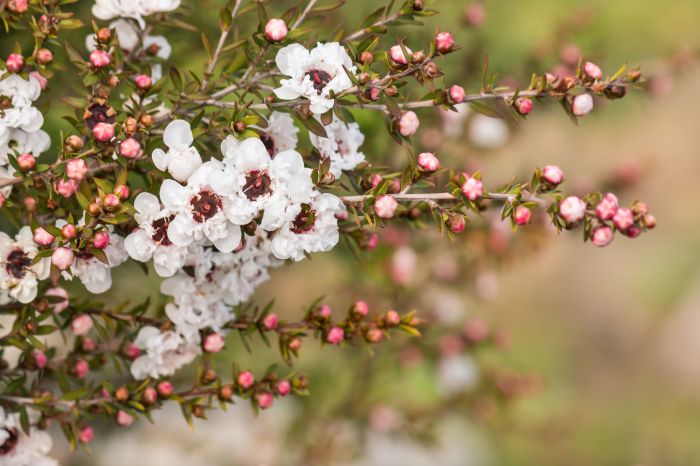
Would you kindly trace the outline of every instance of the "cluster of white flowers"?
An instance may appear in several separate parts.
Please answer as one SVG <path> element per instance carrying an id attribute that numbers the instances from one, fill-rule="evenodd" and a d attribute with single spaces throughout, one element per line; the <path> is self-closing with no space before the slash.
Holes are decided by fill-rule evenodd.
<path id="1" fill-rule="evenodd" d="M 19 413 L 8 414 L 0 406 L 0 463 L 4 466 L 58 466 L 59 462 L 47 456 L 52 448 L 53 443 L 50 435 L 42 430 L 32 429 L 27 436 L 21 426 Z"/>
<path id="2" fill-rule="evenodd" d="M 5 76 L 7 70 L 0 70 L 0 178 L 9 178 L 15 170 L 9 166 L 8 156 L 29 153 L 37 157 L 50 146 L 50 139 L 47 133 L 41 130 L 44 120 L 43 115 L 33 104 L 39 98 L 42 88 L 41 83 L 37 77 L 31 75 L 26 79 L 16 73 Z M 4 197 L 8 197 L 12 189 L 12 185 L 2 188 L 0 192 Z"/>
<path id="3" fill-rule="evenodd" d="M 23 303 L 28 303 L 34 300 L 37 294 L 38 281 L 49 277 L 50 265 L 50 258 L 43 258 L 33 264 L 35 258 L 38 252 L 30 227 L 26 226 L 21 228 L 14 239 L 0 231 L 0 304 L 5 304 L 13 300 Z"/>
<path id="4" fill-rule="evenodd" d="M 360 130 L 357 123 L 346 123 L 334 116 L 333 120 L 325 129 L 327 136 L 325 139 L 310 132 L 310 138 L 313 145 L 318 150 L 321 157 L 330 159 L 331 163 L 330 167 L 330 171 L 337 179 L 341 176 L 343 170 L 353 170 L 360 164 L 365 161 L 365 155 L 359 150 L 364 141 L 364 136 Z"/>
<path id="5" fill-rule="evenodd" d="M 109 20 L 115 18 L 130 18 L 136 20 L 142 29 L 145 27 L 144 17 L 159 12 L 168 12 L 177 9 L 180 5 L 180 0 L 96 0 L 92 10 L 93 15 L 97 18 L 104 20 Z"/>

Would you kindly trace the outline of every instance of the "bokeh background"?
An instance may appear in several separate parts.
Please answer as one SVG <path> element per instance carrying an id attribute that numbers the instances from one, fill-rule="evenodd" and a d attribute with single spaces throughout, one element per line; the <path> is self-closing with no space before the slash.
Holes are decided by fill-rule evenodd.
<path id="1" fill-rule="evenodd" d="M 536 167 L 554 162 L 566 172 L 569 190 L 603 189 L 612 181 L 626 181 L 622 201 L 645 200 L 658 218 L 659 227 L 634 241 L 619 237 L 603 251 L 581 242 L 579 235 L 542 230 L 517 232 L 475 219 L 464 235 L 451 243 L 429 226 L 410 241 L 402 230 L 386 231 L 376 253 L 354 257 L 346 247 L 276 271 L 255 297 L 260 304 L 276 296 L 278 309 L 285 318 L 299 318 L 303 307 L 318 296 L 338 311 L 354 299 L 366 299 L 374 309 L 418 310 L 434 322 L 423 343 L 400 337 L 373 353 L 359 349 L 305 347 L 296 369 L 309 373 L 312 395 L 306 400 L 285 400 L 256 418 L 243 403 L 224 413 L 217 413 L 191 431 L 176 410 L 164 410 L 154 426 L 142 422 L 127 430 L 101 425 L 90 455 L 69 456 L 60 440 L 56 450 L 66 464 L 107 466 L 128 464 L 169 465 L 436 465 L 700 465 L 700 398 L 700 245 L 697 182 L 700 165 L 697 140 L 700 117 L 700 79 L 693 55 L 700 45 L 700 3 L 687 0 L 588 0 L 483 1 L 484 22 L 476 27 L 465 22 L 465 12 L 473 2 L 443 0 L 426 4 L 442 12 L 423 27 L 394 29 L 384 41 L 403 37 L 414 50 L 429 40 L 437 28 L 452 32 L 463 49 L 444 62 L 445 84 L 459 83 L 472 93 L 479 89 L 481 60 L 486 52 L 501 82 L 528 85 L 531 72 L 544 73 L 579 52 L 611 74 L 623 63 L 638 64 L 652 77 L 646 88 L 610 105 L 604 101 L 575 127 L 556 105 L 538 105 L 525 122 L 492 123 L 472 114 L 446 120 L 435 110 L 420 111 L 421 128 L 415 146 L 435 151 L 446 166 L 483 169 L 487 186 L 508 182 L 513 175 L 526 176 Z M 448 367 L 440 361 L 440 336 L 477 319 L 509 335 L 508 344 L 486 347 Z M 356 114 L 366 137 L 364 150 L 369 160 L 400 164 L 405 154 L 385 133 L 378 115 Z M 306 40 L 327 38 L 337 23 L 351 31 L 380 4 L 375 0 L 354 0 L 329 14 Z M 115 271 L 115 287 L 103 300 L 150 294 L 162 303 L 154 274 L 145 279 L 138 267 L 128 264 Z M 195 32 L 161 31 L 173 42 L 173 60 L 180 68 L 198 70 L 206 58 Z M 482 383 L 493 371 L 523 374 L 523 394 L 494 408 Z M 234 334 L 219 359 L 262 370 L 279 359 L 273 350 L 256 343 L 250 355 Z M 223 1 L 185 1 L 187 21 L 216 37 L 216 13 Z M 53 115 L 45 125 L 55 141 L 66 124 Z M 295 2 L 274 0 L 268 10 L 279 13 Z M 84 50 L 82 31 L 70 36 L 77 49 Z M 57 81 L 54 96 L 65 91 Z M 453 386 L 466 393 L 454 398 Z M 79 4 L 87 13 L 92 1 Z"/>

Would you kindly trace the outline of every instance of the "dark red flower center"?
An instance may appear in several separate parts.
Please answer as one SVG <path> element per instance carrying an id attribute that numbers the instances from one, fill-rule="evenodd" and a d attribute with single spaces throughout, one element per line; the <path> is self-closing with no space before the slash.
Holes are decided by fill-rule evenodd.
<path id="1" fill-rule="evenodd" d="M 313 229 L 316 219 L 316 211 L 312 208 L 310 204 L 305 203 L 301 205 L 301 211 L 296 217 L 294 221 L 292 226 L 291 231 L 297 234 L 300 234 L 308 232 Z"/>
<path id="2" fill-rule="evenodd" d="M 249 200 L 254 201 L 261 196 L 270 192 L 270 188 L 271 180 L 266 171 L 252 170 L 246 173 L 246 182 L 243 188 L 243 191 Z"/>
<path id="3" fill-rule="evenodd" d="M 9 434 L 9 436 L 1 446 L 0 444 L 0 456 L 3 456 L 7 454 L 12 452 L 16 446 L 19 440 L 19 434 L 16 428 L 9 429 L 4 427 L 3 430 Z"/>
<path id="4" fill-rule="evenodd" d="M 158 219 L 152 222 L 152 227 L 154 231 L 152 235 L 152 240 L 157 243 L 164 246 L 168 246 L 172 245 L 167 234 L 168 227 L 174 218 L 174 215 Z"/>
<path id="5" fill-rule="evenodd" d="M 325 87 L 333 78 L 328 72 L 322 70 L 314 69 L 306 72 L 305 75 L 309 76 L 318 95 L 320 95 Z"/>
<path id="6" fill-rule="evenodd" d="M 202 223 L 211 218 L 215 215 L 222 209 L 223 205 L 221 197 L 215 193 L 207 190 L 202 190 L 197 195 L 192 198 L 190 202 L 193 209 L 192 215 L 195 222 Z"/>
<path id="7" fill-rule="evenodd" d="M 24 277 L 26 270 L 31 264 L 31 260 L 23 251 L 18 249 L 19 250 L 14 250 L 7 256 L 6 263 L 6 269 L 9 274 L 18 279 L 20 279 Z"/>
<path id="8" fill-rule="evenodd" d="M 270 157 L 274 158 L 275 153 L 275 144 L 274 139 L 268 134 L 264 133 L 260 135 L 260 140 L 262 141 L 270 156 Z"/>

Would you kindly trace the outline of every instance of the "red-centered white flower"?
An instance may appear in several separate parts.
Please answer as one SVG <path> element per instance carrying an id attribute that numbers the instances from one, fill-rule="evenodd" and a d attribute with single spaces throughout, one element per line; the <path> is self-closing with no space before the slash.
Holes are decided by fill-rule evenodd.
<path id="1" fill-rule="evenodd" d="M 268 119 L 266 128 L 257 128 L 260 133 L 260 139 L 265 146 L 270 156 L 274 158 L 277 153 L 289 150 L 295 150 L 298 143 L 298 135 L 299 129 L 295 126 L 293 118 L 287 113 L 273 111 Z"/>
<path id="2" fill-rule="evenodd" d="M 152 154 L 153 161 L 157 168 L 163 171 L 168 171 L 173 178 L 177 181 L 184 182 L 202 165 L 202 160 L 196 148 L 192 146 L 194 139 L 190 125 L 186 120 L 175 120 L 166 127 L 163 137 L 163 140 L 168 149 L 167 153 L 160 149 L 155 149 Z"/>
<path id="3" fill-rule="evenodd" d="M 329 158 L 331 162 L 330 171 L 336 178 L 341 177 L 344 170 L 348 171 L 352 170 L 365 161 L 365 155 L 359 150 L 365 139 L 360 129 L 359 124 L 353 122 L 346 123 L 334 116 L 332 123 L 324 127 L 327 134 L 326 138 L 310 133 L 310 141 L 319 152 L 322 158 Z"/>
<path id="4" fill-rule="evenodd" d="M 163 277 L 170 277 L 185 265 L 188 253 L 188 248 L 174 245 L 168 237 L 168 228 L 175 215 L 163 206 L 155 195 L 144 192 L 138 195 L 134 202 L 135 213 L 134 218 L 138 224 L 138 228 L 131 232 L 124 240 L 124 247 L 131 258 L 141 262 L 147 262 L 152 259 L 157 273 Z"/>
<path id="5" fill-rule="evenodd" d="M 225 176 L 212 179 L 212 186 L 228 199 L 225 209 L 228 219 L 235 224 L 244 225 L 252 221 L 259 213 L 264 212 L 259 226 L 268 231 L 273 231 L 280 227 L 284 221 L 286 208 L 291 204 L 298 204 L 310 201 L 314 191 L 311 176 L 311 169 L 305 167 L 302 156 L 297 152 L 292 150 L 280 152 L 272 160 L 262 140 L 255 138 L 250 138 L 241 142 L 230 136 L 222 144 L 221 148 L 224 156 Z"/>
<path id="6" fill-rule="evenodd" d="M 92 14 L 99 19 L 103 20 L 107 20 L 115 18 L 131 18 L 137 21 L 141 28 L 145 30 L 145 24 L 144 17 L 159 12 L 169 12 L 177 9 L 180 5 L 180 0 L 96 0 L 92 8 Z"/>
<path id="7" fill-rule="evenodd" d="M 5 304 L 13 300 L 23 303 L 28 303 L 34 300 L 37 294 L 38 281 L 48 278 L 50 267 L 50 258 L 43 258 L 33 265 L 34 259 L 38 252 L 30 227 L 24 225 L 17 234 L 14 239 L 5 233 L 0 231 L 0 303 Z"/>
<path id="8" fill-rule="evenodd" d="M 594 104 L 592 96 L 589 94 L 586 93 L 577 95 L 573 100 L 572 105 L 572 112 L 577 116 L 585 116 L 593 110 Z"/>
<path id="9" fill-rule="evenodd" d="M 339 242 L 339 235 L 336 214 L 345 210 L 345 206 L 339 198 L 329 193 L 323 193 L 317 195 L 311 202 L 293 206 L 287 209 L 285 223 L 273 236 L 271 248 L 272 252 L 278 259 L 290 259 L 297 261 L 304 259 L 306 253 L 330 251 Z"/>
<path id="10" fill-rule="evenodd" d="M 618 199 L 614 194 L 610 193 L 606 193 L 596 207 L 596 215 L 599 219 L 604 220 L 610 220 L 614 217 L 618 210 Z"/>
<path id="11" fill-rule="evenodd" d="M 389 219 L 394 216 L 398 206 L 398 203 L 394 197 L 389 195 L 383 195 L 378 197 L 376 201 L 374 206 L 374 210 L 378 217 L 385 219 Z"/>
<path id="12" fill-rule="evenodd" d="M 415 112 L 411 111 L 407 111 L 402 114 L 399 121 L 398 126 L 399 131 L 402 136 L 408 137 L 416 133 L 419 127 L 420 122 Z"/>
<path id="13" fill-rule="evenodd" d="M 53 444 L 50 436 L 46 431 L 31 427 L 28 434 L 23 429 L 19 413 L 9 414 L 0 406 L 0 456 L 0 463 L 4 466 L 60 466 L 57 461 L 47 456 L 52 449 Z M 34 426 L 37 420 L 34 412 L 30 411 L 30 425 Z"/>
<path id="14" fill-rule="evenodd" d="M 280 19 L 273 18 L 268 21 L 265 26 L 264 30 L 265 36 L 268 40 L 272 41 L 277 42 L 281 41 L 287 36 L 288 30 L 287 26 L 284 20 Z"/>
<path id="15" fill-rule="evenodd" d="M 392 61 L 400 65 L 408 65 L 407 55 L 410 59 L 412 52 L 409 48 L 404 46 L 406 51 L 406 55 L 400 45 L 395 45 L 390 48 L 389 55 Z"/>
<path id="16" fill-rule="evenodd" d="M 142 356 L 138 357 L 131 365 L 131 373 L 135 379 L 140 380 L 149 377 L 156 378 L 173 375 L 177 370 L 193 361 L 201 352 L 199 333 L 194 332 L 184 334 L 174 330 L 163 331 L 151 326 L 146 326 L 141 328 L 135 341 L 135 345 L 142 350 Z"/>
<path id="17" fill-rule="evenodd" d="M 463 175 L 467 178 L 460 188 L 464 196 L 471 201 L 475 201 L 483 195 L 483 184 L 481 180 L 477 179 L 466 174 Z"/>
<path id="18" fill-rule="evenodd" d="M 559 211 L 563 219 L 569 224 L 574 224 L 584 218 L 586 213 L 586 203 L 578 197 L 570 196 L 561 201 L 559 207 Z"/>
<path id="19" fill-rule="evenodd" d="M 612 220 L 616 227 L 620 230 L 626 230 L 634 224 L 634 215 L 630 209 L 626 208 L 619 208 L 614 215 Z"/>
<path id="20" fill-rule="evenodd" d="M 304 97 L 310 100 L 310 110 L 316 114 L 323 114 L 334 106 L 334 100 L 330 96 L 331 91 L 336 94 L 351 88 L 353 85 L 344 68 L 355 75 L 356 68 L 343 46 L 336 42 L 323 44 L 319 43 L 310 51 L 299 44 L 292 44 L 281 49 L 278 53 L 275 60 L 278 68 L 283 75 L 291 77 L 280 81 L 281 86 L 273 91 L 278 98 L 285 100 L 291 100 Z"/>
<path id="21" fill-rule="evenodd" d="M 604 247 L 611 243 L 614 238 L 614 233 L 611 227 L 605 226 L 601 226 L 594 229 L 591 236 L 591 240 L 592 244 L 598 247 Z"/>
<path id="22" fill-rule="evenodd" d="M 208 239 L 222 252 L 231 252 L 241 243 L 241 231 L 240 226 L 231 223 L 226 216 L 229 201 L 222 193 L 217 191 L 213 186 L 225 186 L 231 182 L 224 170 L 224 164 L 215 160 L 202 164 L 189 178 L 185 187 L 174 180 L 166 179 L 161 186 L 160 193 L 161 201 L 166 208 L 175 215 L 168 228 L 167 234 L 173 244 L 183 247 Z"/>

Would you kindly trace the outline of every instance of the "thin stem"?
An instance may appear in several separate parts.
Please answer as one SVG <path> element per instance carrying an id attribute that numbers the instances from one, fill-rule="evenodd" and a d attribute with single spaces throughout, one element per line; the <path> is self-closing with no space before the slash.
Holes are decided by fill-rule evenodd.
<path id="1" fill-rule="evenodd" d="M 446 201 L 458 201 L 460 199 L 447 192 L 439 193 L 425 193 L 411 194 L 407 193 L 385 194 L 391 197 L 398 201 L 413 202 L 418 202 L 423 201 L 427 202 Z M 517 195 L 504 193 L 486 193 L 481 198 L 495 200 L 506 202 L 513 202 L 517 197 Z M 351 196 L 341 196 L 340 200 L 346 204 L 354 204 L 361 203 L 377 196 L 371 195 L 355 195 Z M 543 205 L 548 201 L 533 195 L 525 194 L 520 198 L 526 202 L 534 202 Z"/>
<path id="2" fill-rule="evenodd" d="M 299 27 L 315 4 L 316 4 L 317 0 L 310 0 L 306 7 L 302 13 L 297 19 L 294 24 L 293 24 L 291 29 L 293 30 Z"/>
<path id="3" fill-rule="evenodd" d="M 357 40 L 363 39 L 367 35 L 371 33 L 372 28 L 384 26 L 386 24 L 399 18 L 400 14 L 396 13 L 395 14 L 388 16 L 361 30 L 359 30 L 340 40 L 341 43 L 345 43 Z"/>
<path id="4" fill-rule="evenodd" d="M 228 36 L 233 26 L 243 0 L 237 0 L 231 13 L 231 22 L 227 28 L 222 31 L 217 46 L 208 66 L 200 88 L 201 90 L 205 89 L 208 83 L 208 77 L 212 75 Z"/>

